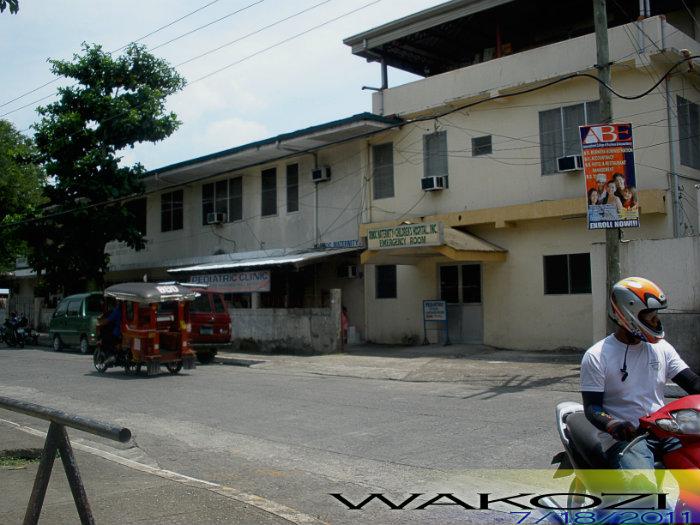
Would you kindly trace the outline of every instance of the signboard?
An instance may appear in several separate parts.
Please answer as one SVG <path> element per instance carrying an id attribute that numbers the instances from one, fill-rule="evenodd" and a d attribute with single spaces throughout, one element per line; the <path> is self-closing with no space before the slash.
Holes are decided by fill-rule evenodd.
<path id="1" fill-rule="evenodd" d="M 269 292 L 271 284 L 271 276 L 269 270 L 263 270 L 259 271 L 236 272 L 228 273 L 192 275 L 189 282 L 194 283 L 207 285 L 219 291 L 233 293 Z"/>
<path id="2" fill-rule="evenodd" d="M 441 300 L 423 300 L 423 313 L 424 321 L 447 321 L 447 315 L 446 302 Z"/>
<path id="3" fill-rule="evenodd" d="M 374 250 L 429 246 L 437 246 L 443 244 L 443 224 L 439 222 L 433 223 L 426 223 L 403 225 L 387 228 L 372 229 L 367 231 L 368 247 L 369 250 Z"/>
<path id="4" fill-rule="evenodd" d="M 632 130 L 631 124 L 580 125 L 580 133 L 586 189 L 588 224 L 588 229 L 597 229 L 631 227 L 639 227 L 639 207 L 637 198 Z"/>
<path id="5" fill-rule="evenodd" d="M 362 242 L 356 239 L 354 240 L 344 240 L 338 241 L 322 242 L 318 244 L 318 248 L 325 249 L 333 249 L 356 248 L 362 248 L 364 247 Z"/>

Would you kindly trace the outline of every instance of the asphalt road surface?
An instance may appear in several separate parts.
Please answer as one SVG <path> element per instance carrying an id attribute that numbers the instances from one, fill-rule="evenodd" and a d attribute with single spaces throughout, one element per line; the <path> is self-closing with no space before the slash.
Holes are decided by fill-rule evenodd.
<path id="1" fill-rule="evenodd" d="M 450 493 L 473 502 L 476 492 L 498 491 L 499 482 L 513 474 L 511 469 L 549 469 L 552 456 L 560 450 L 554 424 L 554 407 L 560 401 L 578 399 L 575 393 L 552 389 L 536 382 L 524 388 L 496 387 L 487 378 L 499 365 L 485 362 L 475 369 L 474 380 L 449 383 L 367 379 L 305 373 L 301 371 L 212 364 L 172 376 L 165 371 L 158 377 L 127 376 L 118 368 L 100 376 L 93 368 L 90 356 L 34 348 L 16 349 L 0 348 L 0 394 L 123 425 L 131 429 L 135 443 L 122 447 L 79 432 L 70 433 L 74 438 L 145 464 L 216 483 L 273 501 L 329 523 L 515 523 L 517 516 L 501 513 L 470 512 L 458 505 L 432 505 L 420 511 L 414 508 L 439 493 Z M 403 509 L 392 511 L 376 500 L 360 510 L 349 510 L 330 493 L 339 493 L 355 504 L 375 492 L 400 501 L 413 493 L 424 494 Z M 0 418 L 45 430 L 44 422 L 0 409 Z M 519 364 L 523 373 L 538 363 Z M 564 366 L 561 374 L 576 374 L 570 366 Z"/>

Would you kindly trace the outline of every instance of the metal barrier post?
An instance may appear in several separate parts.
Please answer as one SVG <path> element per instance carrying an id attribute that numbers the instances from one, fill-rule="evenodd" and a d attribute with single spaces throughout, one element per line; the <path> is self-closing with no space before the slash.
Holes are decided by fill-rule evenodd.
<path id="1" fill-rule="evenodd" d="M 39 519 L 57 451 L 59 452 L 80 519 L 82 525 L 94 525 L 94 520 L 65 426 L 67 426 L 125 443 L 132 437 L 128 428 L 118 427 L 84 417 L 71 415 L 61 411 L 26 402 L 0 396 L 0 407 L 50 421 L 50 425 L 23 523 L 25 525 L 36 525 Z"/>

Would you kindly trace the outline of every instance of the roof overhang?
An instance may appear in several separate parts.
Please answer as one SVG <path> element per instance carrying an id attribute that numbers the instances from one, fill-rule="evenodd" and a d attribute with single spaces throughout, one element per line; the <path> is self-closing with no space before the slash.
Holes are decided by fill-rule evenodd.
<path id="1" fill-rule="evenodd" d="M 344 39 L 344 43 L 351 47 L 352 53 L 369 61 L 383 62 L 387 65 L 425 77 L 435 75 L 531 49 L 589 34 L 594 32 L 593 11 L 590 0 L 568 0 L 564 2 L 553 2 L 549 0 L 453 0 Z M 639 0 L 617 0 L 607 4 L 609 28 L 636 21 L 639 16 Z M 683 0 L 656 0 L 651 7 L 651 16 L 686 9 Z"/>
<path id="2" fill-rule="evenodd" d="M 429 246 L 414 246 L 405 248 L 366 250 L 361 255 L 361 264 L 394 264 L 415 265 L 428 258 L 444 258 L 451 261 L 462 262 L 501 262 L 506 260 L 507 251 L 502 248 L 468 233 L 448 227 L 442 228 L 441 244 Z"/>
<path id="3" fill-rule="evenodd" d="M 261 268 L 285 265 L 292 265 L 297 268 L 318 262 L 326 258 L 358 251 L 358 248 L 344 248 L 346 249 L 324 250 L 272 256 L 264 256 L 259 252 L 255 252 L 236 254 L 236 260 L 211 262 L 194 265 L 171 268 L 166 271 L 176 274 L 228 270 L 244 270 L 250 268 Z"/>
<path id="4" fill-rule="evenodd" d="M 400 119 L 380 116 L 370 113 L 363 113 L 346 118 L 280 135 L 171 165 L 148 172 L 143 179 L 147 189 L 154 189 L 166 182 L 168 186 L 192 182 L 200 179 L 245 169 L 257 165 L 262 165 L 286 158 L 312 152 L 333 145 L 373 134 L 402 123 Z"/>

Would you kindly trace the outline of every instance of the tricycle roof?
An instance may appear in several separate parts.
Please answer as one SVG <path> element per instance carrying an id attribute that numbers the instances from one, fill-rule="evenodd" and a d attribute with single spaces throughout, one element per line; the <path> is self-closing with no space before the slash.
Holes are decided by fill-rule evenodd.
<path id="1" fill-rule="evenodd" d="M 195 290 L 174 284 L 170 284 L 166 285 L 162 284 L 150 283 L 132 282 L 113 285 L 107 288 L 104 292 L 105 296 L 112 297 L 118 300 L 130 301 L 147 304 L 164 302 L 169 301 L 190 301 L 194 299 L 199 295 Z"/>

